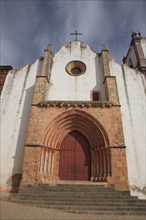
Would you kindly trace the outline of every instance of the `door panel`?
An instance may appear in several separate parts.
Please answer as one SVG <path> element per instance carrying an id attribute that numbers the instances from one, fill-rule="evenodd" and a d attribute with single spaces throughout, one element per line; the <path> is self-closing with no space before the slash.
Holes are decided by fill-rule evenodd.
<path id="1" fill-rule="evenodd" d="M 90 176 L 90 168 L 91 164 L 90 157 L 90 148 L 88 140 L 86 139 L 84 135 L 77 131 L 72 131 L 65 137 L 61 145 L 60 152 L 60 161 L 59 172 L 59 176 L 61 180 L 89 180 Z"/>

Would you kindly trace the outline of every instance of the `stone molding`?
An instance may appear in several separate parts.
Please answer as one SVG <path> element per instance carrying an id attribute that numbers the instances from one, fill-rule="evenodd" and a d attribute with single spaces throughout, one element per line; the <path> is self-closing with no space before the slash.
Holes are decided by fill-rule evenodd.
<path id="1" fill-rule="evenodd" d="M 53 100 L 55 101 L 42 101 L 36 104 L 32 104 L 32 106 L 35 106 L 40 108 L 57 107 L 82 107 L 80 108 L 84 107 L 88 107 L 86 108 L 91 107 L 100 107 L 104 108 L 104 107 L 108 108 L 112 108 L 110 107 L 115 106 L 119 107 L 122 106 L 118 104 L 114 104 L 112 103 L 107 101 L 106 103 L 106 101 L 102 102 L 103 101 L 57 101 Z"/>

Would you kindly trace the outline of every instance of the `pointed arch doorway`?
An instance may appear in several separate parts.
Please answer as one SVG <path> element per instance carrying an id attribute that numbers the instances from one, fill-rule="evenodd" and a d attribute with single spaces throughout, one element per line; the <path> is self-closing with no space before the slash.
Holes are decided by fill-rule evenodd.
<path id="1" fill-rule="evenodd" d="M 80 181 L 78 180 L 85 181 L 86 181 L 90 179 L 91 175 L 91 162 L 90 147 L 89 143 L 87 139 L 83 134 L 78 131 L 75 130 L 67 134 L 62 143 L 60 149 L 60 155 L 59 172 L 59 176 L 60 180 L 75 180 Z"/>

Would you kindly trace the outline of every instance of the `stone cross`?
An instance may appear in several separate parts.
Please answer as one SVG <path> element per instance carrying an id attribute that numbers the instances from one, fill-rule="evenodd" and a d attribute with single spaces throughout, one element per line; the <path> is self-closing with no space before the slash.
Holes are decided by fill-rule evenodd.
<path id="1" fill-rule="evenodd" d="M 71 33 L 71 35 L 75 35 L 75 41 L 77 41 L 77 37 L 78 35 L 82 35 L 82 33 L 78 33 L 76 29 L 75 33 Z"/>

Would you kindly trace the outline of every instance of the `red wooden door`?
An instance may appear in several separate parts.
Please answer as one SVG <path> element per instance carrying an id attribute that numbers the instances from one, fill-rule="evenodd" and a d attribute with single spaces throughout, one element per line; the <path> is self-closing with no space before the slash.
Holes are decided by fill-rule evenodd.
<path id="1" fill-rule="evenodd" d="M 90 165 L 91 167 L 90 160 L 90 148 L 88 140 L 86 139 L 84 135 L 77 131 L 72 131 L 65 137 L 61 145 L 60 157 L 59 174 L 60 180 L 89 180 L 90 176 Z"/>

